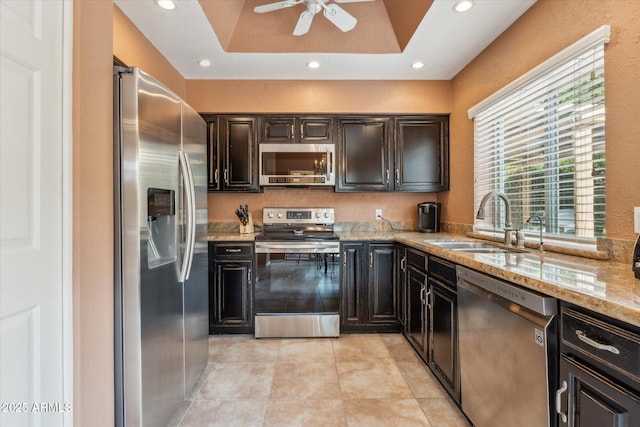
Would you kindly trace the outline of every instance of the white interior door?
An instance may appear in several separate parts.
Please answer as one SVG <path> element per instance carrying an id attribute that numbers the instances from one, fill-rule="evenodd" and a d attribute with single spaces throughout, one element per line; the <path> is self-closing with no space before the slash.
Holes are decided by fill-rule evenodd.
<path id="1" fill-rule="evenodd" d="M 0 0 L 0 130 L 0 375 L 0 426 L 50 426 L 71 425 L 71 325 L 69 265 L 70 176 L 69 97 L 71 3 L 64 0 Z"/>

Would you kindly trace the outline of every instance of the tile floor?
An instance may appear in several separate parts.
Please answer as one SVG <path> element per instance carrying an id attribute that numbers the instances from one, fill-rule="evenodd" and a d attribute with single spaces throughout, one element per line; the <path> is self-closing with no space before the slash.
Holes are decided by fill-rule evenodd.
<path id="1" fill-rule="evenodd" d="M 339 338 L 303 339 L 256 339 L 251 336 L 211 336 L 209 342 L 209 363 L 190 400 L 186 402 L 172 424 L 180 427 L 223 426 L 227 427 L 270 426 L 323 426 L 364 426 L 368 427 L 387 426 L 468 427 L 468 423 L 424 364 L 400 334 L 357 334 L 343 335 Z"/>

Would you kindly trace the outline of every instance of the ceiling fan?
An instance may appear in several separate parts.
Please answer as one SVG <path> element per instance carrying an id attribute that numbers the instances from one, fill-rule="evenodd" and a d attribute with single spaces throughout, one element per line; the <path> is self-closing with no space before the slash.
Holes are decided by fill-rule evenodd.
<path id="1" fill-rule="evenodd" d="M 305 34 L 309 31 L 311 24 L 315 15 L 322 11 L 325 17 L 342 31 L 345 32 L 352 30 L 357 23 L 357 19 L 336 4 L 326 4 L 331 0 L 286 0 L 255 7 L 253 12 L 260 13 L 270 12 L 302 4 L 306 5 L 306 10 L 301 13 L 292 35 L 298 36 Z M 336 3 L 350 3 L 371 1 L 375 0 L 332 0 Z"/>

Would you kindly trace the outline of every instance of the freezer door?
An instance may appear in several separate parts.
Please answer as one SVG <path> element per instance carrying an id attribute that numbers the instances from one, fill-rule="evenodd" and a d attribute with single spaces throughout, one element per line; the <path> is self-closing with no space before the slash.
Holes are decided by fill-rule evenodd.
<path id="1" fill-rule="evenodd" d="M 208 224 L 207 201 L 207 172 L 206 123 L 199 114 L 188 105 L 183 103 L 182 128 L 182 149 L 189 164 L 194 187 L 195 223 L 195 235 L 192 262 L 183 288 L 184 296 L 184 309 L 185 397 L 189 397 L 199 376 L 206 366 L 208 358 L 208 331 L 209 327 L 208 286 L 208 251 L 207 230 Z"/>

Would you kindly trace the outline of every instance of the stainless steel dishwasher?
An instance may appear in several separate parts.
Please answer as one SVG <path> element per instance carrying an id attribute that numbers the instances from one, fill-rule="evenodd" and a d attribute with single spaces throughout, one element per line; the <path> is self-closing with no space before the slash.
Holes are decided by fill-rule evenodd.
<path id="1" fill-rule="evenodd" d="M 555 425 L 550 416 L 550 390 L 555 388 L 555 380 L 557 369 L 557 342 L 555 328 L 555 316 L 557 312 L 557 300 L 458 265 L 457 272 L 460 366 L 461 372 L 461 407 L 475 427 L 515 426 L 522 427 L 538 427 Z"/>

